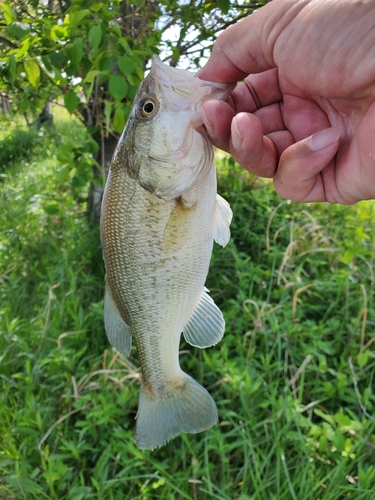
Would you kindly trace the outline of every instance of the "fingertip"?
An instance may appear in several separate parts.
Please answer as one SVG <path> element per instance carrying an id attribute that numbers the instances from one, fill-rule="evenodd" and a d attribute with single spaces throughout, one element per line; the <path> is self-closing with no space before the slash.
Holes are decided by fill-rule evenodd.
<path id="1" fill-rule="evenodd" d="M 323 182 L 323 172 L 333 171 L 334 163 L 334 159 L 339 143 L 339 132 L 336 128 L 332 127 L 318 132 L 307 138 L 292 145 L 284 150 L 280 158 L 278 168 L 274 178 L 274 185 L 277 192 L 281 197 L 297 201 L 309 202 L 320 201 L 331 201 L 337 197 L 336 186 L 333 179 Z"/>
<path id="2" fill-rule="evenodd" d="M 338 143 L 340 137 L 340 133 L 338 129 L 334 127 L 330 127 L 330 128 L 322 130 L 312 135 L 308 141 L 308 145 L 313 152 L 321 151 L 334 144 Z"/>
<path id="3" fill-rule="evenodd" d="M 239 149 L 241 147 L 244 140 L 246 138 L 247 145 L 255 146 L 260 144 L 260 140 L 262 139 L 263 135 L 263 128 L 261 123 L 259 119 L 255 116 L 249 113 L 241 112 L 234 116 L 231 126 L 231 140 L 232 144 L 235 149 Z"/>
<path id="4" fill-rule="evenodd" d="M 268 137 L 263 136 L 263 128 L 259 119 L 255 116 L 249 113 L 240 113 L 233 118 L 231 128 L 230 152 L 235 160 L 245 169 L 261 177 L 273 177 L 276 165 L 276 153 L 274 145 Z"/>

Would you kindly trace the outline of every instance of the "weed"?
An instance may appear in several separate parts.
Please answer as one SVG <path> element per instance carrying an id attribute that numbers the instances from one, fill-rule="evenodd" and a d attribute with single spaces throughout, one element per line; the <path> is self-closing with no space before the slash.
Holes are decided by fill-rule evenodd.
<path id="1" fill-rule="evenodd" d="M 374 203 L 368 202 L 351 208 L 324 204 L 300 205 L 278 200 L 269 181 L 256 180 L 225 157 L 220 161 L 219 192 L 231 203 L 234 213 L 231 241 L 225 249 L 215 247 L 207 285 L 224 314 L 227 325 L 225 337 L 218 346 L 202 351 L 181 343 L 181 367 L 207 387 L 218 404 L 220 423 L 202 434 L 181 436 L 154 452 L 139 450 L 135 444 L 134 429 L 139 390 L 139 364 L 135 350 L 128 359 L 108 347 L 103 328 L 103 267 L 97 231 L 90 229 L 85 218 L 85 181 L 76 190 L 70 182 L 80 168 L 71 164 L 92 151 L 76 139 L 82 132 L 75 124 L 59 121 L 53 136 L 44 134 L 42 150 L 31 151 L 27 166 L 21 163 L 6 171 L 0 199 L 0 379 L 0 497 L 6 499 L 113 500 L 132 499 L 309 500 L 374 499 L 375 399 L 373 384 L 375 372 L 374 333 Z"/>

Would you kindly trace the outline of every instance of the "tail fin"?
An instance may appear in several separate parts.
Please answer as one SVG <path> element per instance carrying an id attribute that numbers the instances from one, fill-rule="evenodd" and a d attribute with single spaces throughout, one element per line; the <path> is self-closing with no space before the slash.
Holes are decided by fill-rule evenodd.
<path id="1" fill-rule="evenodd" d="M 139 448 L 152 450 L 163 445 L 171 439 L 182 432 L 189 433 L 197 433 L 207 429 L 214 425 L 218 418 L 216 404 L 208 392 L 198 382 L 183 372 L 183 381 L 179 388 L 172 387 L 169 393 L 160 397 L 149 397 L 141 385 L 136 431 L 137 444 Z"/>

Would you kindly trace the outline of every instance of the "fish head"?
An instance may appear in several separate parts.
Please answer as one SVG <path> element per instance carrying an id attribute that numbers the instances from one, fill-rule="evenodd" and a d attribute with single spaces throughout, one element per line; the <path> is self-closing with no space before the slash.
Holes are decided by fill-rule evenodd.
<path id="1" fill-rule="evenodd" d="M 127 168 L 129 175 L 136 179 L 142 187 L 162 198 L 169 200 L 176 198 L 205 177 L 213 162 L 213 149 L 203 125 L 201 107 L 204 102 L 211 99 L 226 99 L 232 89 L 232 85 L 203 81 L 190 72 L 172 67 L 162 63 L 158 57 L 154 56 L 150 72 L 141 84 L 135 99 L 130 116 L 116 150 L 111 168 Z"/>

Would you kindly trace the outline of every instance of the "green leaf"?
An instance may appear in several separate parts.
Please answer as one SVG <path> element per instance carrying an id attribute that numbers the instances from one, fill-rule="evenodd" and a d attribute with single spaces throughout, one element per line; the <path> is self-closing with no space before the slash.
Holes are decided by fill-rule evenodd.
<path id="1" fill-rule="evenodd" d="M 86 178 L 81 176 L 75 175 L 72 178 L 71 183 L 73 188 L 80 188 L 84 187 L 87 183 L 88 182 Z"/>
<path id="2" fill-rule="evenodd" d="M 14 475 L 8 475 L 6 476 L 2 476 L 2 480 L 4 481 L 13 487 L 15 492 L 21 490 L 23 493 L 25 499 L 25 492 L 35 495 L 39 495 L 43 494 L 43 490 L 40 485 L 33 481 Z"/>
<path id="3" fill-rule="evenodd" d="M 16 73 L 16 61 L 14 53 L 9 56 L 9 79 L 12 84 L 13 84 L 15 79 Z"/>
<path id="4" fill-rule="evenodd" d="M 64 103 L 66 108 L 71 115 L 76 108 L 79 102 L 79 100 L 77 96 L 74 91 L 71 88 L 64 96 Z"/>
<path id="5" fill-rule="evenodd" d="M 77 67 L 82 58 L 83 54 L 83 40 L 82 38 L 78 38 L 74 40 L 73 44 L 68 44 L 66 47 L 66 51 L 72 63 Z"/>
<path id="6" fill-rule="evenodd" d="M 140 79 L 139 77 L 133 74 L 127 76 L 127 80 L 129 81 L 130 85 L 131 85 L 138 88 L 139 85 L 141 80 Z"/>
<path id="7" fill-rule="evenodd" d="M 59 206 L 56 202 L 55 204 L 52 204 L 43 206 L 43 210 L 49 215 L 55 215 L 59 214 L 60 211 Z"/>
<path id="8" fill-rule="evenodd" d="M 12 23 L 11 23 L 8 29 L 9 35 L 12 37 L 18 38 L 20 40 L 24 38 L 31 30 L 30 24 L 26 23 L 18 22 L 14 22 Z"/>
<path id="9" fill-rule="evenodd" d="M 6 3 L 0 3 L 0 9 L 3 10 L 5 20 L 8 25 L 10 24 L 17 19 L 17 16 L 13 9 Z"/>
<path id="10" fill-rule="evenodd" d="M 19 59 L 28 52 L 31 44 L 31 38 L 30 36 L 26 38 L 21 42 L 20 46 L 17 51 L 17 58 Z"/>
<path id="11" fill-rule="evenodd" d="M 126 56 L 118 58 L 118 65 L 123 74 L 127 76 L 127 75 L 131 74 L 135 66 L 135 65 L 133 61 L 130 57 Z"/>
<path id="12" fill-rule="evenodd" d="M 99 65 L 99 69 L 102 71 L 112 71 L 113 65 L 113 57 L 106 57 L 108 56 L 101 58 Z"/>
<path id="13" fill-rule="evenodd" d="M 117 101 L 121 101 L 124 97 L 126 97 L 128 90 L 128 86 L 124 78 L 120 76 L 112 76 L 109 80 L 109 91 L 110 93 Z"/>
<path id="14" fill-rule="evenodd" d="M 30 59 L 26 59 L 24 62 L 24 66 L 25 72 L 30 83 L 35 87 L 37 87 L 39 83 L 40 79 L 40 69 L 38 65 L 34 60 Z"/>
<path id="15" fill-rule="evenodd" d="M 69 177 L 71 169 L 71 166 L 69 165 L 64 166 L 64 167 L 57 171 L 55 179 L 60 185 L 66 181 Z"/>
<path id="16" fill-rule="evenodd" d="M 89 42 L 93 49 L 97 49 L 99 47 L 102 37 L 102 30 L 99 24 L 95 26 L 92 26 L 89 32 Z"/>
<path id="17" fill-rule="evenodd" d="M 224 14 L 227 14 L 229 10 L 230 6 L 230 0 L 218 0 L 218 3 L 219 7 Z"/>
<path id="18" fill-rule="evenodd" d="M 367 350 L 358 354 L 357 359 L 358 364 L 361 368 L 365 366 L 367 363 L 370 357 L 370 351 Z"/>
<path id="19" fill-rule="evenodd" d="M 89 71 L 84 80 L 84 82 L 86 82 L 90 83 L 94 81 L 95 77 L 101 73 L 99 70 L 91 70 L 93 71 Z"/>
<path id="20" fill-rule="evenodd" d="M 65 20 L 65 24 L 69 24 L 72 28 L 78 25 L 83 18 L 90 14 L 90 10 L 86 9 L 82 9 L 84 10 L 79 10 L 69 14 Z"/>
<path id="21" fill-rule="evenodd" d="M 114 127 L 117 131 L 121 133 L 123 131 L 125 124 L 126 120 L 123 106 L 118 106 L 116 109 L 113 122 Z"/>
<path id="22" fill-rule="evenodd" d="M 127 40 L 128 37 L 121 37 L 120 39 L 119 37 L 118 44 L 119 42 L 126 51 L 130 51 L 130 47 Z"/>
<path id="23" fill-rule="evenodd" d="M 103 2 L 99 2 L 97 3 L 96 3 L 90 6 L 90 10 L 94 12 L 98 12 L 99 11 L 104 7 Z"/>
<path id="24" fill-rule="evenodd" d="M 332 416 L 325 413 L 321 410 L 319 409 L 315 409 L 314 412 L 317 415 L 329 423 L 329 424 L 334 425 L 335 423 L 335 421 L 333 417 Z"/>
<path id="25" fill-rule="evenodd" d="M 49 55 L 50 60 L 54 67 L 61 69 L 63 64 L 65 61 L 65 55 L 61 52 L 51 52 Z"/>
<path id="26" fill-rule="evenodd" d="M 113 24 L 111 27 L 112 32 L 114 32 L 119 38 L 123 36 L 122 35 L 121 29 L 119 25 L 119 24 L 115 23 L 117 24 Z"/>
<path id="27" fill-rule="evenodd" d="M 53 40 L 59 39 L 64 40 L 68 35 L 68 33 L 69 31 L 67 26 L 60 25 L 56 25 L 51 28 L 50 37 Z"/>

